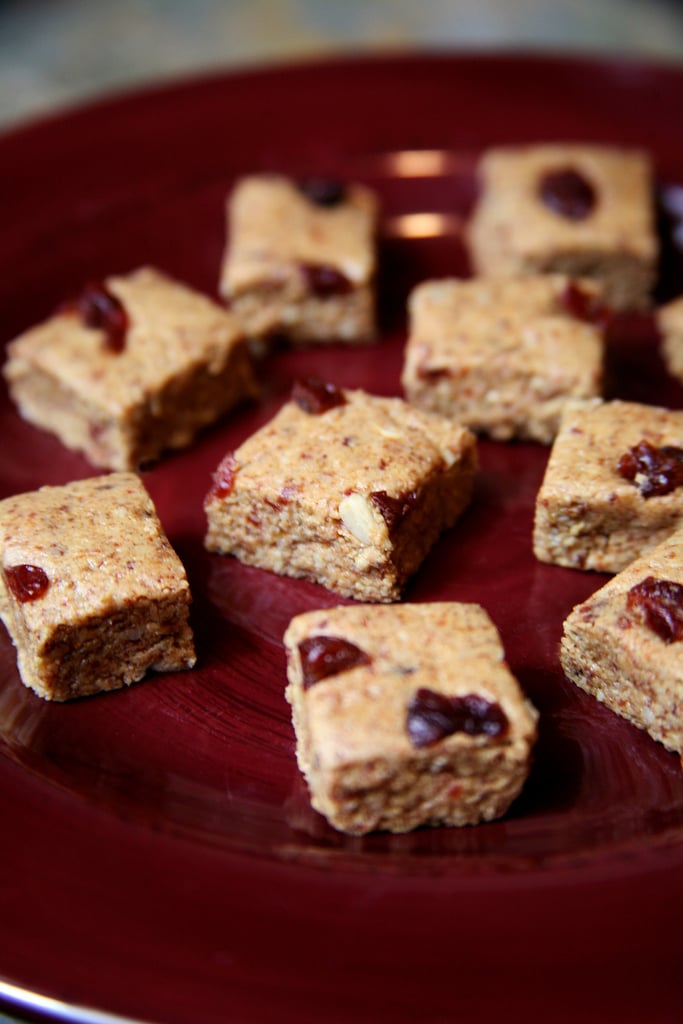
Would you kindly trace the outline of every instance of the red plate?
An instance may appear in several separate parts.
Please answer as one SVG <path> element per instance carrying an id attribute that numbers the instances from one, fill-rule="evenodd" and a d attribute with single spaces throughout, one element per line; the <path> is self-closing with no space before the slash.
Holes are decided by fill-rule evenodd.
<path id="1" fill-rule="evenodd" d="M 449 1020 L 674 1021 L 680 1014 L 680 896 L 683 889 L 683 777 L 678 759 L 565 682 L 556 653 L 564 616 L 605 578 L 536 564 L 530 542 L 534 499 L 548 451 L 537 445 L 481 445 L 482 469 L 474 502 L 460 524 L 441 540 L 405 594 L 410 600 L 459 599 L 482 602 L 498 624 L 513 668 L 543 715 L 536 760 L 525 792 L 504 820 L 480 827 L 353 839 L 336 833 L 312 811 L 295 763 L 281 637 L 291 614 L 336 600 L 317 586 L 278 578 L 203 551 L 202 499 L 219 458 L 270 417 L 302 370 L 381 393 L 398 394 L 407 290 L 422 277 L 467 272 L 458 231 L 474 197 L 473 159 L 482 148 L 498 142 L 573 139 L 646 146 L 653 153 L 661 187 L 683 183 L 683 70 L 649 65 L 564 58 L 445 55 L 367 59 L 214 77 L 113 100 L 16 131 L 0 140 L 0 305 L 3 342 L 47 314 L 88 279 L 150 263 L 214 293 L 224 241 L 223 201 L 237 174 L 264 169 L 358 177 L 378 187 L 385 200 L 382 288 L 383 337 L 366 351 L 280 352 L 263 365 L 264 400 L 208 432 L 191 451 L 169 457 L 145 476 L 167 531 L 188 568 L 200 660 L 194 672 L 154 678 L 125 692 L 63 706 L 44 704 L 20 685 L 9 640 L 0 635 L 0 993 L 10 1005 L 73 1020 L 93 1019 L 83 1007 L 157 1022 L 304 1022 Z M 17 418 L 3 391 L 0 408 L 0 495 L 90 475 L 93 468 Z M 611 342 L 612 394 L 683 406 L 683 395 L 663 374 L 652 325 L 643 318 L 621 325 Z M 659 297 L 683 290 L 682 264 L 668 244 Z"/>

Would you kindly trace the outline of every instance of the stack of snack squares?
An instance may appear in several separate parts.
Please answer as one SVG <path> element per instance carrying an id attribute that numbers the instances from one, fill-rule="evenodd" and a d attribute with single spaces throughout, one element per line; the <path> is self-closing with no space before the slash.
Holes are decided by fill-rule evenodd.
<path id="1" fill-rule="evenodd" d="M 657 273 L 658 245 L 654 211 L 652 169 L 646 153 L 594 145 L 558 144 L 491 148 L 479 159 L 479 196 L 466 230 L 474 278 L 466 280 L 449 279 L 420 283 L 409 299 L 410 324 L 402 380 L 406 397 L 419 407 L 441 412 L 496 440 L 528 439 L 550 444 L 554 439 L 565 406 L 575 400 L 600 396 L 603 392 L 604 334 L 615 311 L 648 307 Z"/>
<path id="2" fill-rule="evenodd" d="M 194 640 L 189 622 L 190 592 L 185 570 L 167 538 L 150 497 L 136 470 L 170 450 L 188 446 L 202 429 L 255 393 L 254 377 L 245 341 L 235 318 L 215 302 L 151 267 L 89 284 L 43 323 L 30 329 L 8 345 L 4 373 L 11 396 L 25 419 L 54 433 L 66 446 L 82 451 L 91 463 L 112 473 L 9 497 L 0 502 L 0 614 L 14 643 L 22 681 L 43 698 L 60 701 L 121 688 L 142 679 L 150 668 L 166 673 L 195 665 Z"/>
<path id="3" fill-rule="evenodd" d="M 423 825 L 466 825 L 501 817 L 519 794 L 530 771 L 538 716 L 506 662 L 501 636 L 484 608 L 468 602 L 403 603 L 404 590 L 445 531 L 454 528 L 470 504 L 478 470 L 478 438 L 552 446 L 536 509 L 533 550 L 546 563 L 622 574 L 568 619 L 561 661 L 569 677 L 674 749 L 682 749 L 677 641 L 683 636 L 683 464 L 683 413 L 604 399 L 605 334 L 616 312 L 650 307 L 658 260 L 650 159 L 641 151 L 577 144 L 492 148 L 480 158 L 480 194 L 467 228 L 473 277 L 422 281 L 407 298 L 408 327 L 398 396 L 384 397 L 310 376 L 300 378 L 273 417 L 220 461 L 204 499 L 207 550 L 263 570 L 315 582 L 340 598 L 340 606 L 293 616 L 284 638 L 297 756 L 315 808 L 343 832 L 404 831 Z M 44 698 L 62 700 L 128 685 L 153 668 L 165 672 L 194 665 L 189 586 L 138 473 L 258 395 L 254 356 L 269 352 L 276 338 L 296 346 L 365 345 L 378 339 L 377 298 L 379 195 L 361 183 L 260 173 L 237 180 L 226 201 L 227 243 L 219 273 L 220 303 L 150 267 L 93 284 L 49 319 L 10 343 L 4 374 L 19 412 L 108 474 L 0 501 L 0 613 L 16 646 L 21 679 Z M 674 302 L 659 312 L 670 372 L 683 377 L 683 310 Z M 661 654 L 661 675 L 646 672 L 650 661 Z"/>
<path id="4" fill-rule="evenodd" d="M 619 400 L 603 401 L 597 387 L 591 400 L 587 391 L 570 397 L 556 418 L 553 444 L 534 513 L 533 549 L 537 559 L 550 564 L 617 575 L 566 618 L 560 663 L 569 679 L 679 754 L 683 748 L 683 661 L 678 643 L 683 637 L 683 412 Z M 654 214 L 652 166 L 646 153 L 604 147 L 543 145 L 494 149 L 481 159 L 481 197 L 469 228 L 473 268 L 487 280 L 511 280 L 520 275 L 567 273 L 600 282 L 600 295 L 581 304 L 593 323 L 607 323 L 612 312 L 652 308 L 658 253 Z M 654 311 L 662 339 L 662 353 L 670 375 L 683 380 L 683 303 L 679 298 Z"/>

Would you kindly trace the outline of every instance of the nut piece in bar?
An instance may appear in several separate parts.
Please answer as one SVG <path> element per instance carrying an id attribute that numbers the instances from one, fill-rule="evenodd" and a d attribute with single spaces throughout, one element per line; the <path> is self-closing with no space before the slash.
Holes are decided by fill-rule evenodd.
<path id="1" fill-rule="evenodd" d="M 497 440 L 524 439 L 548 443 L 554 438 L 563 408 L 569 399 L 596 397 L 601 393 L 603 365 L 603 327 L 608 316 L 599 285 L 587 281 L 579 282 L 562 275 L 541 275 L 506 279 L 436 280 L 419 284 L 409 298 L 410 327 L 401 382 L 407 399 L 418 407 L 445 415 Z"/>
<path id="2" fill-rule="evenodd" d="M 408 578 L 414 574 L 443 530 L 453 525 L 470 500 L 477 459 L 476 442 L 472 432 L 439 416 L 414 409 L 400 399 L 372 396 L 361 390 L 342 390 L 318 380 L 299 381 L 275 417 L 220 463 L 205 502 L 208 524 L 206 548 L 279 574 L 312 580 L 339 594 L 361 600 L 386 602 L 398 599 Z"/>
<path id="3" fill-rule="evenodd" d="M 565 621 L 561 650 L 561 662 L 565 673 L 572 682 L 671 750 L 683 754 L 683 531 L 678 530 L 615 576 L 585 602 L 575 607 Z"/>
<path id="4" fill-rule="evenodd" d="M 228 199 L 227 214 L 228 239 L 221 272 L 220 290 L 251 339 L 263 339 L 274 334 L 296 343 L 367 343 L 375 338 L 378 200 L 374 192 L 359 184 L 316 178 L 296 180 L 273 174 L 258 174 L 239 179 Z"/>
<path id="5" fill-rule="evenodd" d="M 623 401 L 577 403 L 565 411 L 536 501 L 533 540 L 534 553 L 539 560 L 566 567 L 616 573 L 683 525 L 683 412 Z"/>
<path id="6" fill-rule="evenodd" d="M 137 474 L 118 472 L 59 486 L 49 486 L 0 501 L 0 615 L 16 648 L 18 667 L 22 681 L 42 698 L 58 701 L 119 689 L 143 678 L 147 671 L 171 672 L 192 667 L 195 662 L 194 642 L 189 622 L 190 593 L 185 571 L 164 533 L 153 504 Z"/>
<path id="7" fill-rule="evenodd" d="M 24 418 L 56 435 L 68 447 L 82 451 L 93 465 L 118 470 L 133 470 L 155 460 L 167 450 L 188 446 L 199 431 L 256 391 L 248 349 L 234 317 L 215 301 L 151 268 L 142 268 L 126 276 L 114 276 L 87 286 L 76 300 L 64 304 L 54 316 L 10 342 L 4 372 L 12 397 Z"/>
<path id="8" fill-rule="evenodd" d="M 656 276 L 659 249 L 655 222 L 653 172 L 649 156 L 641 150 L 575 143 L 496 147 L 482 153 L 479 170 L 480 196 L 467 229 L 471 259 L 476 274 L 496 276 L 557 272 L 577 277 L 596 277 L 604 282 L 608 305 L 616 310 L 649 307 Z"/>
<path id="9" fill-rule="evenodd" d="M 528 775 L 538 716 L 507 666 L 499 634 L 486 612 L 477 604 L 439 603 L 385 605 L 353 605 L 304 613 L 293 618 L 285 634 L 288 664 L 287 697 L 291 705 L 297 741 L 297 759 L 309 787 L 312 804 L 336 829 L 356 835 L 378 830 L 403 833 L 423 825 L 471 825 L 502 816 L 521 790 Z"/>

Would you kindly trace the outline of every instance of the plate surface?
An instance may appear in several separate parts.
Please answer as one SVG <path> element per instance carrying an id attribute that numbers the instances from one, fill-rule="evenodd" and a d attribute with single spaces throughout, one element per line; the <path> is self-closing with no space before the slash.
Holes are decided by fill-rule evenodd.
<path id="1" fill-rule="evenodd" d="M 553 57 L 441 55 L 369 58 L 213 77 L 114 99 L 18 130 L 0 140 L 0 329 L 2 342 L 45 316 L 89 279 L 151 263 L 214 295 L 225 238 L 224 199 L 237 175 L 263 169 L 360 178 L 380 189 L 384 203 L 381 283 L 383 336 L 372 349 L 276 352 L 262 366 L 263 399 L 207 432 L 191 450 L 169 457 L 143 476 L 192 583 L 199 664 L 193 672 L 153 678 L 126 691 L 59 707 L 43 703 L 21 686 L 8 636 L 0 634 L 0 994 L 11 1003 L 75 1020 L 90 1019 L 86 1008 L 159 1022 L 428 1020 L 674 1021 L 680 1009 L 680 900 L 683 889 L 683 779 L 679 759 L 572 687 L 558 668 L 557 647 L 565 614 L 606 578 L 536 564 L 531 551 L 532 508 L 548 454 L 542 446 L 481 443 L 482 468 L 472 507 L 435 548 L 405 594 L 407 600 L 469 600 L 483 603 L 500 628 L 511 666 L 543 716 L 536 760 L 526 789 L 505 819 L 482 827 L 351 838 L 337 834 L 312 811 L 295 763 L 281 637 L 291 614 L 337 601 L 316 585 L 274 577 L 203 551 L 203 497 L 218 460 L 273 414 L 303 371 L 384 394 L 398 394 L 408 289 L 422 278 L 468 272 L 459 230 L 475 196 L 474 161 L 483 147 L 502 142 L 572 139 L 644 146 L 652 152 L 662 189 L 683 183 L 679 124 L 683 103 L 683 70 L 658 66 Z M 3 390 L 0 400 L 0 496 L 93 474 L 90 465 L 17 417 Z M 683 393 L 663 374 L 652 324 L 643 317 L 622 324 L 610 341 L 611 394 L 683 407 Z M 682 261 L 667 242 L 659 298 L 683 291 Z"/>

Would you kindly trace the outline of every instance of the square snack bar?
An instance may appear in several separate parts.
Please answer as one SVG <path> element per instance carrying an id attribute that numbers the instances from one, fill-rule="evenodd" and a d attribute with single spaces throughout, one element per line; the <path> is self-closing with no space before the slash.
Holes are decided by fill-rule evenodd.
<path id="1" fill-rule="evenodd" d="M 566 620 L 561 645 L 561 660 L 564 671 L 570 680 L 622 717 L 630 721 L 672 751 L 683 752 L 683 531 L 678 530 L 649 552 L 632 563 L 582 604 L 575 607 Z"/>
<path id="2" fill-rule="evenodd" d="M 120 688 L 141 679 L 149 669 L 166 673 L 194 666 L 195 656 L 192 632 L 189 623 L 190 591 L 183 566 L 168 541 L 146 489 L 135 473 L 119 472 L 17 495 L 0 501 L 0 614 L 15 646 L 21 680 L 43 698 L 59 701 Z"/>
<path id="3" fill-rule="evenodd" d="M 679 381 L 683 383 L 683 295 L 662 306 L 657 310 L 656 317 L 657 324 L 661 337 L 661 348 L 664 361 L 669 373 Z"/>
<path id="4" fill-rule="evenodd" d="M 608 304 L 615 309 L 648 307 L 657 272 L 658 248 L 653 199 L 653 173 L 649 156 L 641 150 L 573 143 L 499 147 L 484 152 L 479 165 L 480 196 L 468 227 L 470 254 L 476 274 L 502 276 L 532 273 L 562 272 L 577 277 L 597 277 L 605 283 Z"/>
<path id="5" fill-rule="evenodd" d="M 545 475 L 536 500 L 533 545 L 538 560 L 567 567 L 616 573 L 683 525 L 683 412 L 622 401 L 600 402 L 578 404 L 565 412 L 547 464 Z"/>
<path id="6" fill-rule="evenodd" d="M 604 344 L 599 323 L 602 312 L 600 289 L 590 282 L 580 283 L 561 275 L 542 275 L 525 278 L 428 281 L 416 286 L 409 299 L 410 326 L 401 381 L 407 398 L 414 405 L 458 420 L 473 430 L 500 440 L 520 438 L 549 443 L 555 437 L 561 412 L 568 399 L 594 397 L 601 393 Z"/>
<path id="7" fill-rule="evenodd" d="M 378 829 L 402 833 L 422 825 L 470 825 L 504 815 L 528 776 L 538 717 L 507 666 L 499 634 L 486 612 L 475 604 L 430 603 L 381 606 L 356 605 L 305 613 L 294 618 L 285 633 L 289 683 L 285 694 L 292 706 L 299 765 L 308 783 L 313 806 L 338 829 L 357 835 Z"/>
<path id="8" fill-rule="evenodd" d="M 234 317 L 215 302 L 154 269 L 144 267 L 126 276 L 110 276 L 103 282 L 87 287 L 79 299 L 10 343 L 4 372 L 11 395 L 25 419 L 55 434 L 66 446 L 82 451 L 94 466 L 131 471 L 158 458 L 165 450 L 186 447 L 199 431 L 255 391 L 248 349 Z"/>
<path id="9" fill-rule="evenodd" d="M 210 551 L 234 555 L 245 563 L 285 575 L 310 579 L 344 596 L 371 601 L 397 600 L 406 581 L 417 569 L 442 531 L 453 524 L 470 500 L 477 459 L 475 438 L 467 429 L 438 416 L 414 410 L 400 399 L 372 396 L 360 390 L 342 391 L 318 381 L 297 382 L 291 396 L 274 418 L 220 464 L 205 503 L 208 522 L 206 545 Z"/>
<path id="10" fill-rule="evenodd" d="M 293 180 L 276 174 L 249 175 L 238 182 L 228 200 L 228 241 L 221 273 L 220 290 L 251 339 L 277 334 L 302 343 L 338 341 L 357 343 L 372 341 L 376 332 L 375 288 L 378 203 L 375 193 L 363 185 L 320 179 Z"/>

